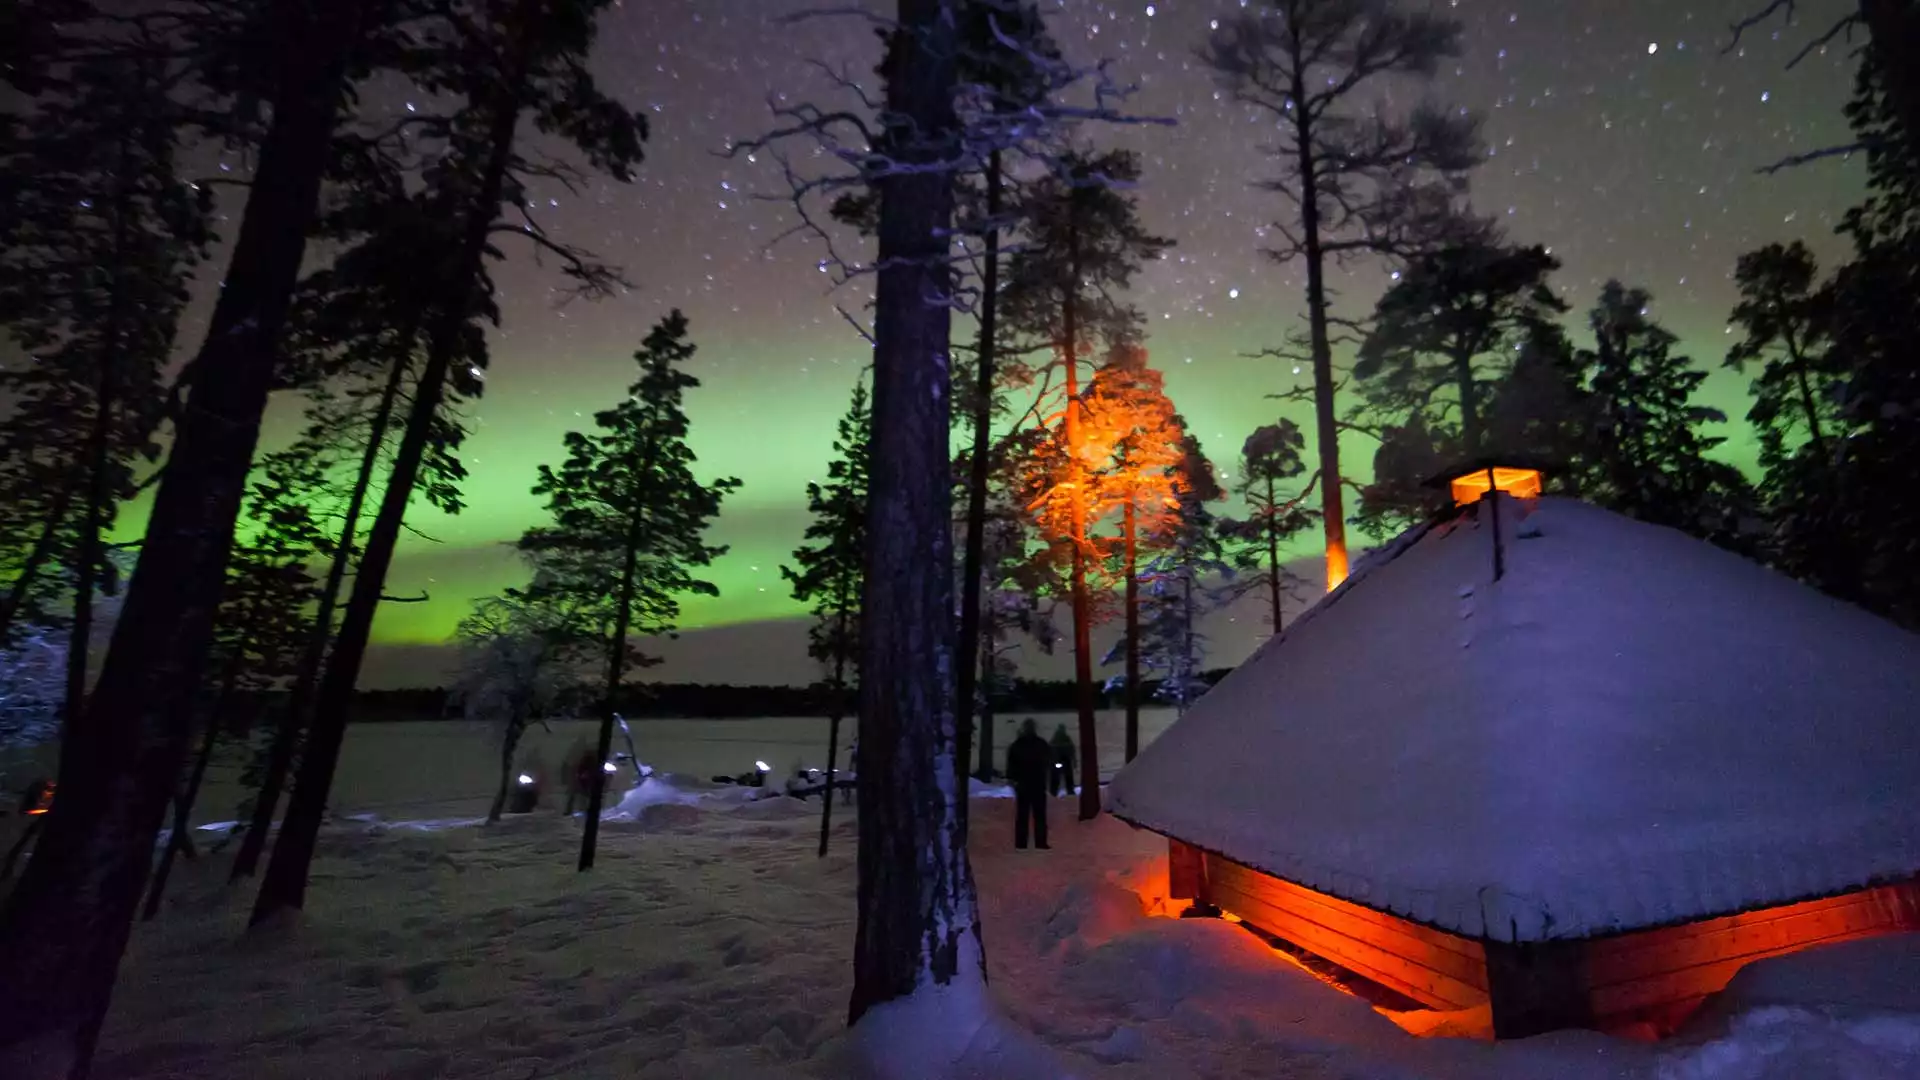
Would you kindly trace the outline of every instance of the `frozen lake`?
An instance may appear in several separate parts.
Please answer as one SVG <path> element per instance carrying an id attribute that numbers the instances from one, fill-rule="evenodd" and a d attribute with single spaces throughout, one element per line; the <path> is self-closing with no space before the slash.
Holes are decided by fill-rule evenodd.
<path id="1" fill-rule="evenodd" d="M 498 776 L 499 731 L 489 724 L 449 720 L 353 725 L 348 730 L 330 805 L 334 815 L 375 814 L 388 819 L 458 817 L 484 815 Z M 763 760 L 782 778 L 797 764 L 824 766 L 828 722 L 813 716 L 739 719 L 662 719 L 629 721 L 639 759 L 658 770 L 706 777 L 744 772 Z M 521 744 L 519 757 L 537 756 L 556 780 L 571 746 L 592 744 L 597 723 L 581 719 L 532 726 Z M 237 763 L 212 769 L 194 815 L 196 824 L 232 819 L 242 796 Z M 1106 709 L 1097 715 L 1103 775 L 1116 771 L 1123 758 L 1124 713 Z M 1044 738 L 1061 722 L 1075 731 L 1072 714 L 1016 712 L 996 719 L 996 753 L 1001 759 L 1022 718 L 1036 718 Z M 1172 709 L 1143 709 L 1140 734 L 1144 746 L 1173 720 Z M 846 767 L 846 744 L 854 725 L 846 722 L 841 732 L 840 765 Z M 616 729 L 614 750 L 626 749 Z"/>

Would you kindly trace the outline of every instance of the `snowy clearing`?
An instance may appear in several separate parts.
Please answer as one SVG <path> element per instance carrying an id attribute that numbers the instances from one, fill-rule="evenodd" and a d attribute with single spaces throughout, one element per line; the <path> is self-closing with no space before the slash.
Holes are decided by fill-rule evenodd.
<path id="1" fill-rule="evenodd" d="M 594 873 L 572 871 L 579 826 L 549 810 L 488 827 L 339 821 L 326 832 L 306 915 L 243 935 L 250 891 L 228 892 L 222 854 L 182 864 L 162 918 L 137 928 L 95 1073 L 104 1080 L 323 1078 L 353 1080 L 850 1076 L 844 1027 L 854 915 L 853 811 L 837 807 L 833 854 L 814 858 L 817 803 L 734 793 L 640 804 L 632 821 L 608 820 Z M 1339 1078 L 1749 1080 L 1920 1075 L 1920 1022 L 1842 993 L 1846 986 L 1909 988 L 1920 970 L 1920 950 L 1903 938 L 1779 961 L 1742 977 L 1752 1000 L 1693 1041 L 1650 1047 L 1579 1032 L 1508 1044 L 1415 1038 L 1228 922 L 1164 918 L 1164 841 L 1109 818 L 1075 824 L 1068 800 L 1056 801 L 1053 851 L 1012 851 L 1007 800 L 975 800 L 974 863 L 981 885 L 992 995 L 1015 1035 L 1031 1032 L 1077 1078 Z M 1911 989 L 1898 989 L 1892 1004 L 1915 1006 Z M 883 1042 L 912 1031 L 873 1032 Z"/>

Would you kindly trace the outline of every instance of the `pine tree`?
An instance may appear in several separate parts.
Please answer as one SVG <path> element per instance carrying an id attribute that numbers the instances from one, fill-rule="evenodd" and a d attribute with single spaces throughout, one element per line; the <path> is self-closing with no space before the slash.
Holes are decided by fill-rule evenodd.
<path id="1" fill-rule="evenodd" d="M 681 595 L 718 595 L 714 585 L 693 575 L 727 550 L 705 543 L 704 536 L 726 495 L 740 486 L 735 478 L 702 483 L 694 475 L 695 456 L 688 444 L 689 422 L 682 409 L 683 397 L 700 382 L 682 369 L 695 353 L 685 316 L 676 310 L 654 327 L 635 356 L 641 373 L 623 402 L 594 416 L 597 433 L 569 432 L 565 439 L 567 458 L 558 469 L 543 465 L 533 493 L 545 497 L 554 524 L 530 529 L 518 542 L 546 578 L 535 594 L 571 603 L 606 642 L 597 761 L 609 758 L 616 709 L 628 669 L 659 662 L 634 648 L 630 637 L 671 634 L 677 627 Z M 592 869 L 605 785 L 604 772 L 594 772 L 578 869 Z"/>
<path id="2" fill-rule="evenodd" d="M 579 615 L 561 598 L 560 603 L 546 597 L 545 583 L 537 578 L 530 588 L 476 600 L 470 613 L 456 626 L 457 669 L 449 690 L 450 702 L 461 707 L 466 719 L 495 727 L 501 734 L 500 774 L 486 823 L 495 824 L 503 817 L 514 774 L 514 759 L 527 725 L 568 697 L 576 687 L 574 661 L 585 639 Z"/>
<path id="3" fill-rule="evenodd" d="M 1725 365 L 1745 373 L 1749 364 L 1761 365 L 1751 386 L 1754 400 L 1747 417 L 1760 438 L 1760 463 L 1772 479 L 1804 445 L 1817 462 L 1825 463 L 1832 455 L 1831 441 L 1838 426 L 1839 385 L 1827 368 L 1828 300 L 1818 289 L 1816 259 L 1803 243 L 1796 241 L 1789 245 L 1771 244 L 1740 257 L 1734 277 L 1742 294 L 1730 321 L 1745 334 L 1730 350 Z"/>
<path id="4" fill-rule="evenodd" d="M 1141 646 L 1139 583 L 1142 547 L 1163 531 L 1165 519 L 1177 512 L 1175 469 L 1184 457 L 1185 425 L 1164 392 L 1164 375 L 1150 366 L 1145 349 L 1125 345 L 1115 348 L 1091 381 L 1087 395 L 1087 420 L 1112 446 L 1110 462 L 1095 476 L 1095 501 L 1102 517 L 1118 508 L 1121 529 L 1114 553 L 1119 560 L 1118 574 L 1123 584 L 1123 612 L 1125 627 L 1120 645 L 1124 655 L 1123 698 L 1125 713 L 1124 760 L 1130 761 L 1138 754 Z"/>
<path id="5" fill-rule="evenodd" d="M 1 641 L 13 616 L 46 592 L 43 571 L 57 565 L 71 588 L 69 630 L 76 643 L 91 640 L 91 612 L 108 568 L 104 535 L 120 503 L 133 495 L 137 468 L 160 453 L 154 437 L 166 398 L 161 389 L 192 272 L 209 243 L 210 194 L 176 175 L 185 111 L 174 99 L 187 71 L 146 33 L 85 48 L 77 38 L 60 43 L 76 55 L 43 85 L 2 168 L 22 181 L 9 209 L 12 237 L 0 253 L 0 323 L 30 359 L 16 371 L 0 371 L 0 391 L 12 404 L 0 431 L 0 498 L 9 508 L 7 533 L 19 528 L 31 538 L 20 555 L 0 616 Z M 69 647 L 65 715 L 79 716 L 85 695 L 88 649 Z M 72 723 L 70 747 L 78 754 L 80 727 Z M 106 34 L 106 23 L 94 16 L 85 25 Z"/>
<path id="6" fill-rule="evenodd" d="M 1361 412 L 1388 425 L 1405 424 L 1418 414 L 1429 430 L 1452 429 L 1464 458 L 1478 458 L 1490 449 L 1486 418 L 1494 388 L 1510 369 L 1516 345 L 1535 327 L 1555 321 L 1567 308 L 1550 289 L 1546 279 L 1560 264 L 1542 248 L 1475 243 L 1450 246 L 1415 257 L 1376 305 L 1372 323 L 1353 369 L 1366 403 Z"/>
<path id="7" fill-rule="evenodd" d="M 113 640 L 83 717 L 92 752 L 62 761 L 61 798 L 49 818 L 41 850 L 0 912 L 0 1016 L 0 1074 L 25 1080 L 85 1071 L 130 930 L 163 812 L 190 735 L 191 710 L 273 371 L 272 361 L 305 248 L 334 128 L 360 46 L 371 31 L 375 0 L 344 0 L 334 4 L 275 3 L 261 14 L 248 59 L 273 116 L 256 158 L 252 186 L 205 341 L 181 378 L 192 388 L 174 422 L 174 437 Z"/>
<path id="8" fill-rule="evenodd" d="M 1422 106 L 1401 122 L 1388 116 L 1371 100 L 1379 83 L 1431 78 L 1441 61 L 1460 54 L 1460 23 L 1429 12 L 1400 13 L 1388 0 L 1264 0 L 1219 22 L 1202 56 L 1237 103 L 1259 110 L 1280 133 L 1272 152 L 1280 172 L 1257 186 L 1283 194 L 1299 218 L 1274 224 L 1283 242 L 1267 253 L 1278 262 L 1305 264 L 1307 317 L 1328 590 L 1345 580 L 1348 566 L 1332 353 L 1331 304 L 1325 279 L 1327 259 L 1344 260 L 1363 254 L 1404 256 L 1460 235 L 1462 223 L 1449 205 L 1461 179 L 1479 160 L 1476 123 L 1436 106 Z"/>
<path id="9" fill-rule="evenodd" d="M 1005 379 L 999 364 L 1000 239 L 1007 213 L 1005 151 L 997 139 L 985 158 L 977 216 L 961 213 L 957 226 L 982 237 L 981 282 L 972 394 L 962 397 L 966 407 L 955 412 L 972 426 L 964 496 L 965 517 L 960 582 L 956 703 L 974 720 L 977 672 L 992 675 L 994 660 L 981 658 L 984 613 L 990 471 L 993 420 Z M 974 109 L 996 126 L 1029 122 L 1056 87 L 1060 51 L 1048 34 L 1038 7 L 1023 0 L 977 0 L 961 4 L 961 53 L 958 59 L 958 81 L 975 89 Z M 969 757 L 969 735 L 977 729 L 984 744 L 992 743 L 987 719 L 959 724 L 958 762 L 964 774 Z"/>
<path id="10" fill-rule="evenodd" d="M 821 686 L 830 705 L 826 769 L 818 852 L 823 858 L 828 849 L 840 727 L 849 690 L 857 684 L 860 632 L 859 605 L 865 573 L 871 413 L 866 386 L 857 383 L 847 413 L 841 418 L 825 485 L 811 481 L 807 486 L 808 509 L 813 518 L 804 535 L 804 542 L 792 552 L 795 566 L 780 569 L 792 586 L 794 600 L 811 605 L 815 619 L 809 630 L 809 656 L 821 665 L 824 675 Z"/>
<path id="11" fill-rule="evenodd" d="M 1546 488 L 1578 497 L 1582 493 L 1582 463 L 1592 458 L 1597 418 L 1579 358 L 1562 326 L 1539 323 L 1530 327 L 1519 343 L 1511 370 L 1495 388 L 1488 412 L 1488 439 L 1496 452 L 1518 458 L 1547 464 Z"/>
<path id="12" fill-rule="evenodd" d="M 1027 197 L 1023 248 L 1009 260 L 1004 317 L 1014 331 L 1037 338 L 1050 349 L 1061 378 L 1057 396 L 1051 396 L 1044 425 L 1055 432 L 1055 445 L 1035 461 L 1035 501 L 1043 528 L 1065 570 L 1066 588 L 1072 604 L 1076 694 L 1082 774 L 1080 817 L 1085 820 L 1099 815 L 1100 795 L 1091 634 L 1097 611 L 1089 576 L 1105 556 L 1092 530 L 1103 510 L 1095 496 L 1096 474 L 1111 459 L 1112 442 L 1086 422 L 1080 368 L 1095 341 L 1117 346 L 1137 339 L 1141 315 L 1115 297 L 1144 263 L 1158 258 L 1172 242 L 1148 233 L 1139 219 L 1136 197 L 1114 187 L 1139 181 L 1139 157 L 1125 150 L 1096 154 L 1068 154 L 1057 172 L 1041 181 Z"/>
<path id="13" fill-rule="evenodd" d="M 445 33 L 411 37 L 418 51 L 408 59 L 416 81 L 457 102 L 444 124 L 445 150 L 425 175 L 426 247 L 443 261 L 421 279 L 430 283 L 419 318 L 402 325 L 422 327 L 427 344 L 398 446 L 316 697 L 313 718 L 294 791 L 255 906 L 255 923 L 282 909 L 300 907 L 358 676 L 392 556 L 424 462 L 457 441 L 457 427 L 441 411 L 449 385 L 478 393 L 481 320 L 493 312 L 487 264 L 502 256 L 494 237 L 515 234 L 557 258 L 585 292 L 603 293 L 618 283 L 618 274 L 548 237 L 524 212 L 529 174 L 577 174 L 566 164 L 532 160 L 518 151 L 518 140 L 526 121 L 571 143 L 594 168 L 624 182 L 641 159 L 645 120 L 603 94 L 587 66 L 599 18 L 612 0 L 488 0 L 477 5 L 440 11 Z"/>
<path id="14" fill-rule="evenodd" d="M 1749 494 L 1737 469 L 1706 455 L 1724 440 L 1700 433 L 1703 423 L 1725 421 L 1724 413 L 1691 400 L 1707 374 L 1673 351 L 1678 339 L 1649 317 L 1650 295 L 1609 280 L 1588 319 L 1597 343 L 1583 355 L 1596 416 L 1593 465 L 1587 493 L 1595 502 L 1649 522 L 1670 526 L 1719 543 L 1739 544 Z"/>
<path id="15" fill-rule="evenodd" d="M 190 817 L 204 778 L 224 738 L 244 742 L 259 718 L 257 712 L 268 694 L 277 694 L 296 673 L 319 588 L 308 564 L 327 555 L 329 546 L 311 498 L 322 485 L 322 464 L 298 446 L 264 458 L 250 492 L 240 536 L 235 541 L 199 702 L 201 745 L 175 798 L 170 837 L 150 884 L 142 919 L 152 919 L 159 909 L 174 859 L 189 849 Z"/>
<path id="16" fill-rule="evenodd" d="M 1204 678 L 1206 636 L 1198 630 L 1200 619 L 1228 599 L 1234 572 L 1221 531 L 1222 522 L 1211 514 L 1209 504 L 1225 496 L 1197 438 L 1187 434 L 1181 441 L 1182 457 L 1174 468 L 1175 512 L 1162 517 L 1152 543 L 1157 552 L 1139 573 L 1143 589 L 1141 650 L 1143 665 L 1159 679 L 1155 696 L 1183 713 L 1209 686 Z"/>
<path id="17" fill-rule="evenodd" d="M 1315 513 L 1304 505 L 1313 485 L 1310 479 L 1299 495 L 1288 495 L 1284 485 L 1305 472 L 1303 434 L 1291 420 L 1282 419 L 1252 432 L 1242 445 L 1238 490 L 1248 508 L 1245 522 L 1223 521 L 1222 532 L 1234 542 L 1233 565 L 1242 572 L 1238 585 L 1241 592 L 1259 589 L 1266 594 L 1270 632 L 1278 635 L 1284 624 L 1283 596 L 1297 579 L 1286 570 L 1281 558 L 1282 546 L 1293 536 L 1311 526 Z"/>

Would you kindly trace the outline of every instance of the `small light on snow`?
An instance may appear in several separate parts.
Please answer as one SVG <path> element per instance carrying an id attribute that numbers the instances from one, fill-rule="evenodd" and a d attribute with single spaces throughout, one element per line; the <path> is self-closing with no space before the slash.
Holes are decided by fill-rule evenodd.
<path id="1" fill-rule="evenodd" d="M 610 774 L 616 772 L 616 765 L 612 762 L 606 762 L 603 765 L 603 771 Z"/>
<path id="2" fill-rule="evenodd" d="M 518 782 L 522 785 L 531 785 L 534 781 L 530 775 L 524 773 L 519 775 Z"/>
<path id="3" fill-rule="evenodd" d="M 765 762 L 756 760 L 755 764 L 758 771 L 763 772 L 771 772 L 770 767 Z"/>
<path id="4" fill-rule="evenodd" d="M 1154 17 L 1156 13 L 1156 9 L 1154 5 L 1150 4 L 1145 7 L 1145 13 L 1147 17 Z"/>

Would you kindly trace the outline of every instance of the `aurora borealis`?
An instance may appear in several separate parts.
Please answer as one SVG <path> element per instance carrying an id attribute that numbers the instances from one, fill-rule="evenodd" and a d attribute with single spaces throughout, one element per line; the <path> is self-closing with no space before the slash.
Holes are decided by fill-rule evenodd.
<path id="1" fill-rule="evenodd" d="M 726 144 L 769 127 L 768 95 L 834 100 L 812 59 L 865 76 L 878 54 L 873 34 L 858 19 L 778 20 L 817 5 L 801 0 L 628 0 L 605 17 L 598 67 L 605 86 L 648 112 L 654 132 L 638 182 L 542 193 L 541 219 L 556 233 L 624 266 L 637 288 L 621 298 L 554 308 L 558 275 L 524 257 L 496 269 L 503 311 L 485 398 L 471 410 L 466 512 L 453 518 L 418 509 L 387 590 L 431 599 L 383 609 L 366 686 L 434 683 L 431 653 L 398 647 L 442 642 L 473 599 L 518 582 L 524 573 L 508 544 L 541 513 L 529 489 L 538 463 L 559 459 L 561 435 L 619 396 L 634 374 L 629 355 L 651 324 L 673 306 L 687 312 L 701 353 L 690 369 L 705 383 L 688 398 L 702 474 L 740 476 L 714 536 L 733 549 L 711 573 L 723 595 L 687 605 L 687 626 L 739 628 L 705 635 L 702 649 L 778 638 L 754 624 L 797 614 L 777 569 L 804 527 L 803 487 L 818 474 L 866 348 L 834 308 L 860 309 L 857 291 L 829 294 L 818 247 L 800 238 L 768 246 L 793 223 L 779 173 L 766 161 L 727 160 Z M 1852 63 L 1840 44 L 1785 66 L 1844 0 L 1802 4 L 1802 26 L 1766 25 L 1725 55 L 1728 27 L 1754 0 L 1502 0 L 1439 0 L 1466 24 L 1467 53 L 1430 87 L 1434 98 L 1483 113 L 1489 157 L 1472 184 L 1476 207 L 1501 219 L 1513 241 L 1545 243 L 1566 264 L 1555 280 L 1578 318 L 1608 276 L 1652 289 L 1660 317 L 1699 364 L 1716 369 L 1705 399 L 1738 419 L 1746 407 L 1742 378 L 1720 370 L 1736 255 L 1773 240 L 1804 239 L 1825 257 L 1840 250 L 1832 225 L 1860 193 L 1858 169 L 1837 160 L 1763 176 L 1755 170 L 1790 153 L 1842 142 Z M 1074 57 L 1114 57 L 1120 77 L 1141 86 L 1130 108 L 1177 124 L 1086 130 L 1089 142 L 1138 148 L 1147 166 L 1139 196 L 1147 223 L 1179 246 L 1141 276 L 1132 299 L 1150 318 L 1148 345 L 1176 402 L 1226 473 L 1249 430 L 1282 412 L 1267 396 L 1300 384 L 1288 364 L 1241 355 L 1281 342 L 1298 321 L 1300 275 L 1259 255 L 1263 223 L 1287 208 L 1249 183 L 1266 173 L 1256 118 L 1224 100 L 1193 55 L 1212 18 L 1241 0 L 1066 1 L 1050 25 Z M 1379 266 L 1359 265 L 1336 283 L 1343 313 L 1363 313 L 1385 278 Z M 804 670 L 804 659 L 739 655 L 732 681 L 764 681 Z M 1349 472 L 1363 476 L 1373 447 L 1357 434 L 1346 445 Z M 1723 453 L 1750 467 L 1753 445 L 1736 422 Z M 1285 407 L 1306 428 L 1307 409 Z M 381 110 L 406 105 L 370 97 Z"/>

